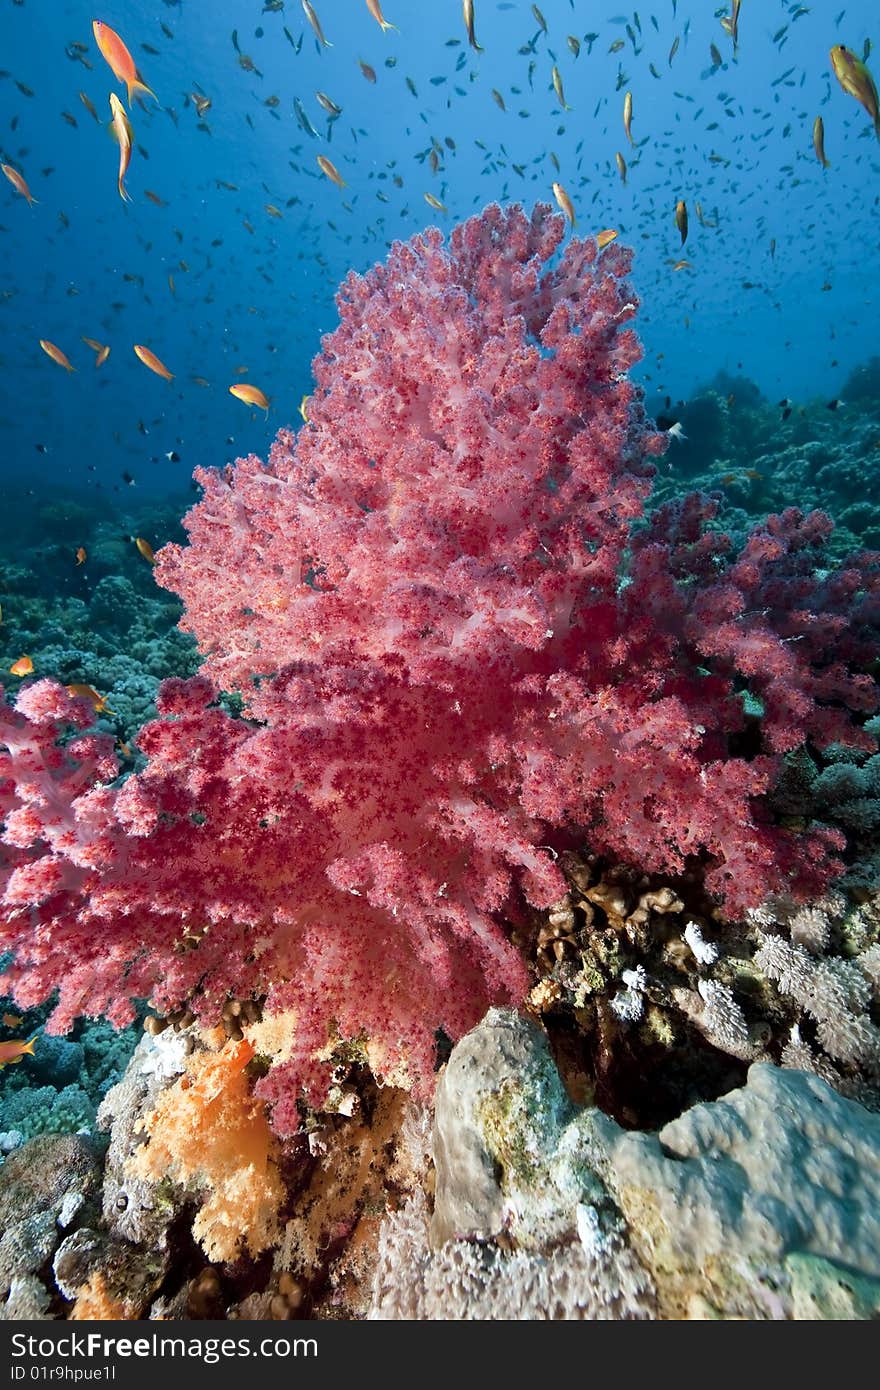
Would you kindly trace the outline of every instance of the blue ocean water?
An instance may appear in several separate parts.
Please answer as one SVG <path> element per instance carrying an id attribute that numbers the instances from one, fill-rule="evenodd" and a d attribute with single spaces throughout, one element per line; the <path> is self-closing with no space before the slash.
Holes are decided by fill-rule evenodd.
<path id="1" fill-rule="evenodd" d="M 492 200 L 550 200 L 555 180 L 571 195 L 581 231 L 615 228 L 634 247 L 647 385 L 681 399 L 720 369 L 749 376 L 770 396 L 834 398 L 850 370 L 871 354 L 878 278 L 877 194 L 880 148 L 867 115 L 830 72 L 829 48 L 842 41 L 861 56 L 875 16 L 867 0 L 805 6 L 786 0 L 744 0 L 736 48 L 718 20 L 725 8 L 670 0 L 633 12 L 613 0 L 546 0 L 543 5 L 476 0 L 475 31 L 481 53 L 469 46 L 459 0 L 389 0 L 385 18 L 400 27 L 383 33 L 363 0 L 319 0 L 315 8 L 329 45 L 320 44 L 299 0 L 105 0 L 5 0 L 0 25 L 0 152 L 27 180 L 37 204 L 30 206 L 5 179 L 0 187 L 1 463 L 3 481 L 29 483 L 43 496 L 58 485 L 125 492 L 128 474 L 141 492 L 184 493 L 194 464 L 215 465 L 252 450 L 263 454 L 276 427 L 294 421 L 321 333 L 334 325 L 333 291 L 349 268 L 366 269 L 396 239 L 436 221 L 447 228 Z M 135 103 L 128 204 L 117 193 L 118 149 L 107 130 L 110 91 L 123 93 L 92 38 L 95 17 L 118 31 L 158 99 Z M 268 421 L 227 394 L 230 383 L 256 383 L 272 400 Z M 170 382 L 149 373 L 131 352 L 134 343 L 149 345 L 175 376 Z M 820 166 L 811 143 L 814 117 L 824 117 L 828 170 Z M 41 337 L 60 346 L 77 370 L 69 375 L 40 351 Z M 688 201 L 690 230 L 683 249 L 673 212 L 680 197 Z M 319 153 L 333 159 L 348 187 L 336 188 L 316 165 Z M 82 335 L 110 345 L 110 357 L 98 371 Z M 621 120 L 626 91 L 633 93 L 632 146 Z M 562 109 L 552 81 L 555 64 L 569 111 Z M 629 167 L 625 186 L 614 163 L 620 151 Z M 318 93 L 342 109 L 330 116 Z M 432 210 L 428 193 L 449 211 Z"/>

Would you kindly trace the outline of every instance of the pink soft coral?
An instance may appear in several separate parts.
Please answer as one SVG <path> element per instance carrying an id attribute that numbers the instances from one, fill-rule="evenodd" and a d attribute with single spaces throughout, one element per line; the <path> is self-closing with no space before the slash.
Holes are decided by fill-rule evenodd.
<path id="1" fill-rule="evenodd" d="M 305 670 L 355 662 L 353 682 L 343 679 L 334 705 L 343 715 L 348 683 L 359 685 L 367 668 L 402 673 L 408 687 L 441 686 L 467 704 L 513 676 L 566 665 L 580 604 L 614 596 L 623 548 L 649 488 L 645 455 L 662 451 L 662 437 L 648 433 L 628 371 L 640 354 L 630 323 L 637 303 L 625 280 L 631 254 L 615 246 L 598 259 L 595 242 L 571 242 L 554 270 L 544 266 L 562 240 L 562 222 L 539 207 L 531 219 L 495 206 L 454 231 L 446 249 L 437 230 L 393 247 L 387 263 L 346 281 L 339 294 L 340 326 L 323 341 L 305 430 L 279 432 L 267 465 L 252 456 L 223 471 L 196 471 L 206 495 L 187 517 L 190 547 L 167 546 L 159 556 L 155 577 L 185 599 L 185 627 L 197 635 L 208 673 L 221 688 L 243 690 L 253 713 L 275 719 L 299 698 L 276 681 L 257 694 L 253 680 L 305 663 Z"/>
<path id="2" fill-rule="evenodd" d="M 840 838 L 820 829 L 799 835 L 774 824 L 765 805 L 784 751 L 810 739 L 865 741 L 855 716 L 876 706 L 876 688 L 862 672 L 877 655 L 877 556 L 820 575 L 827 520 L 790 512 L 757 528 L 734 563 L 705 498 L 667 508 L 634 536 L 662 438 L 650 430 L 627 372 L 638 356 L 627 251 L 571 241 L 553 269 L 546 264 L 562 242 L 561 218 L 494 207 L 454 231 L 447 249 L 435 231 L 393 248 L 387 263 L 342 286 L 339 328 L 324 340 L 303 430 L 280 432 L 266 465 L 252 456 L 221 472 L 198 471 L 205 495 L 188 516 L 189 547 L 166 546 L 155 569 L 160 582 L 180 593 L 205 658 L 204 679 L 164 684 L 157 719 L 138 736 L 148 767 L 119 788 L 85 785 L 110 774 L 73 749 L 53 754 L 55 726 L 40 725 L 40 757 L 61 759 L 53 774 L 61 815 L 42 785 L 8 772 L 14 858 L 1 941 L 17 951 L 9 980 L 29 1001 L 59 988 L 58 1027 L 79 1010 L 125 1019 L 138 995 L 214 1019 L 227 996 L 266 996 L 266 1011 L 297 1017 L 296 1045 L 260 1085 L 281 1132 L 297 1125 L 296 1097 L 321 1100 L 328 1076 L 317 1057 L 332 1036 L 365 1033 L 382 1048 L 386 1069 L 428 1088 L 437 1028 L 457 1037 L 490 1003 L 521 998 L 527 974 L 503 927 L 524 899 L 545 907 L 565 891 L 556 852 L 587 839 L 597 850 L 666 874 L 703 861 L 708 884 L 735 914 L 781 885 L 810 894 L 837 872 Z M 747 730 L 742 693 L 747 686 L 765 703 L 763 725 Z M 216 705 L 215 687 L 239 692 L 246 718 L 232 718 Z"/>

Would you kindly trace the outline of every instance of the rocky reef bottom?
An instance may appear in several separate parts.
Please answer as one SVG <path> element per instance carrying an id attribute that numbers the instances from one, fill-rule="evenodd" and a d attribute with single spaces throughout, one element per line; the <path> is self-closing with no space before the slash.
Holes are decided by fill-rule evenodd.
<path id="1" fill-rule="evenodd" d="M 281 1151 L 250 1094 L 248 1043 L 190 1027 L 142 1038 L 121 1081 L 107 1093 L 98 1115 L 103 1136 L 38 1134 L 8 1154 L 0 1170 L 0 1318 L 15 1319 L 871 1319 L 880 1316 L 880 1117 L 813 1074 L 755 1062 L 741 1087 L 694 1106 L 653 1133 L 626 1130 L 596 1107 L 572 1101 L 538 1019 L 495 1008 L 453 1050 L 439 1080 L 433 1112 L 417 1107 L 405 1093 L 353 1072 L 335 1115 L 321 1117 Z M 174 1149 L 164 1148 L 173 1119 Z"/>

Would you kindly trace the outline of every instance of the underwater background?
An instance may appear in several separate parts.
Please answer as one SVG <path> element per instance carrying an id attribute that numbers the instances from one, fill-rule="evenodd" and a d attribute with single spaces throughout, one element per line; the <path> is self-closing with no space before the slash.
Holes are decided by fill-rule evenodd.
<path id="1" fill-rule="evenodd" d="M 176 628 L 182 606 L 152 581 L 151 551 L 183 536 L 179 520 L 197 494 L 191 471 L 266 452 L 278 428 L 300 425 L 320 337 L 336 325 L 335 292 L 349 270 L 366 271 L 392 244 L 432 224 L 448 230 L 489 203 L 571 201 L 577 235 L 609 229 L 636 251 L 632 275 L 644 358 L 634 370 L 653 416 L 675 435 L 658 471 L 651 507 L 696 487 L 719 494 L 721 524 L 740 540 L 755 519 L 790 506 L 825 509 L 836 521 L 832 554 L 880 547 L 880 512 L 873 485 L 880 462 L 880 359 L 877 355 L 879 144 L 869 113 L 835 79 L 828 50 L 842 42 L 872 65 L 877 8 L 865 1 L 744 0 L 736 45 L 718 21 L 728 7 L 666 0 L 632 11 L 615 0 L 543 0 L 542 5 L 476 0 L 474 22 L 479 51 L 469 43 L 460 0 L 388 0 L 386 33 L 363 0 L 315 0 L 324 44 L 299 0 L 105 0 L 0 0 L 0 161 L 24 176 L 33 202 L 0 178 L 0 497 L 0 671 L 10 694 L 28 673 L 92 688 L 100 727 L 114 734 L 125 771 L 143 764 L 132 738 L 153 712 L 158 682 L 198 670 L 195 642 Z M 116 1032 L 105 1022 L 78 1023 L 68 1038 L 42 1038 L 35 1055 L 0 1070 L 0 1149 L 41 1133 L 93 1130 L 98 1103 L 124 1070 L 142 1027 Z M 119 32 L 153 93 L 131 104 L 134 147 L 121 198 L 107 94 L 121 91 L 92 38 L 95 18 Z M 25 1013 L 3 1000 L 0 1042 L 37 1032 L 50 1008 Z M 233 383 L 254 385 L 269 398 L 267 413 L 229 394 Z M 138 361 L 133 345 L 147 345 L 172 376 L 167 380 Z M 40 348 L 41 338 L 67 354 L 70 372 Z M 823 117 L 825 162 L 816 149 L 814 121 Z M 111 349 L 99 367 L 85 337 Z M 625 93 L 632 92 L 631 140 L 624 126 Z M 344 187 L 320 169 L 317 156 L 330 160 Z M 689 212 L 686 237 L 675 209 L 683 199 Z"/>

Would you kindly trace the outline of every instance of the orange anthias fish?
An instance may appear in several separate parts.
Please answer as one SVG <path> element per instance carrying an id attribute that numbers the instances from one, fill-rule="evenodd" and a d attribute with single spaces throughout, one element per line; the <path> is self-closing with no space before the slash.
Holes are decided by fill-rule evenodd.
<path id="1" fill-rule="evenodd" d="M 153 91 L 144 82 L 127 47 L 118 34 L 103 22 L 96 19 L 93 23 L 93 31 L 99 50 L 118 80 L 126 84 L 130 107 L 134 95 L 144 93 L 158 100 Z"/>
<path id="2" fill-rule="evenodd" d="M 134 352 L 141 362 L 156 374 L 169 381 L 173 379 L 173 375 L 156 355 L 146 347 L 142 345 L 134 345 Z"/>
<path id="3" fill-rule="evenodd" d="M 675 223 L 681 238 L 681 245 L 683 246 L 687 240 L 689 224 L 687 206 L 685 200 L 679 199 L 676 205 L 675 212 Z"/>
<path id="4" fill-rule="evenodd" d="M 347 185 L 333 162 L 323 155 L 317 155 L 317 162 L 324 175 L 340 188 L 345 188 Z"/>
<path id="5" fill-rule="evenodd" d="M 136 537 L 134 540 L 135 545 L 142 557 L 146 559 L 150 564 L 155 563 L 155 555 L 152 546 L 143 537 Z"/>
<path id="6" fill-rule="evenodd" d="M 89 700 L 92 704 L 96 713 L 114 713 L 107 704 L 107 697 L 101 695 L 90 685 L 82 683 L 73 683 L 65 687 L 67 693 L 76 698 L 83 698 Z"/>
<path id="7" fill-rule="evenodd" d="M 568 220 L 573 228 L 576 224 L 576 216 L 573 204 L 571 198 L 562 184 L 558 182 L 554 182 L 552 186 L 552 190 L 558 206 Z"/>
<path id="8" fill-rule="evenodd" d="M 26 1041 L 21 1039 L 0 1042 L 0 1067 L 19 1063 L 25 1055 L 34 1055 L 34 1044 L 39 1034 L 34 1034 L 32 1038 Z"/>
<path id="9" fill-rule="evenodd" d="M 38 201 L 32 196 L 27 183 L 23 176 L 13 167 L 7 164 L 0 164 L 0 169 L 18 193 L 24 196 L 30 206 Z"/>
<path id="10" fill-rule="evenodd" d="M 121 198 L 125 201 L 132 201 L 124 185 L 124 179 L 130 163 L 134 139 L 133 130 L 127 114 L 115 93 L 110 93 L 109 99 L 112 116 L 111 130 L 119 146 L 118 189 Z"/>
<path id="11" fill-rule="evenodd" d="M 367 8 L 370 14 L 382 28 L 383 32 L 391 30 L 396 30 L 397 26 L 387 21 L 384 17 L 381 8 L 380 0 L 366 0 Z"/>
<path id="12" fill-rule="evenodd" d="M 596 236 L 597 244 L 599 250 L 603 249 L 617 239 L 618 235 L 617 231 L 613 229 L 600 230 Z"/>
<path id="13" fill-rule="evenodd" d="M 875 132 L 880 140 L 880 101 L 874 80 L 864 61 L 844 45 L 838 43 L 830 52 L 833 71 L 844 91 L 859 101 L 873 122 Z"/>
<path id="14" fill-rule="evenodd" d="M 83 336 L 82 341 L 96 353 L 96 359 L 95 364 L 96 368 L 101 366 L 107 359 L 110 353 L 110 349 L 109 345 L 103 344 L 99 341 Z"/>
<path id="15" fill-rule="evenodd" d="M 265 410 L 268 415 L 269 401 L 265 394 L 257 386 L 240 383 L 229 387 L 230 394 L 247 404 L 257 406 Z"/>
<path id="16" fill-rule="evenodd" d="M 49 340 L 39 340 L 39 344 L 42 350 L 55 362 L 69 372 L 75 372 L 76 370 L 70 362 L 65 353 L 58 347 Z"/>
<path id="17" fill-rule="evenodd" d="M 78 566 L 84 563 L 87 558 L 87 552 L 84 546 L 79 546 L 75 553 L 75 559 Z"/>
<path id="18" fill-rule="evenodd" d="M 22 655 L 9 669 L 10 673 L 18 677 L 23 677 L 32 674 L 34 670 L 33 662 L 28 655 Z"/>

